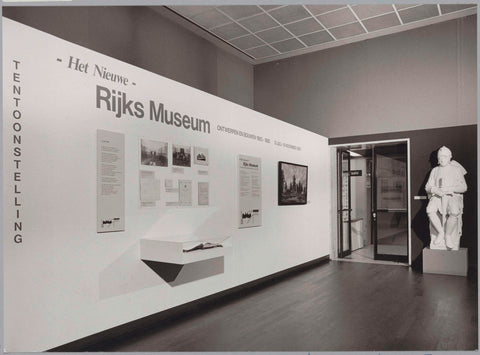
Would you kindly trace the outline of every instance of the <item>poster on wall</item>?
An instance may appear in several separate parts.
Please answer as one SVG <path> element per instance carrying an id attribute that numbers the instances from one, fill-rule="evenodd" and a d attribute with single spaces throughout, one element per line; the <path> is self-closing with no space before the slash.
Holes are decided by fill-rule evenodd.
<path id="1" fill-rule="evenodd" d="M 150 166 L 159 166 L 164 167 L 168 166 L 168 143 L 151 140 L 141 139 L 141 165 Z"/>
<path id="2" fill-rule="evenodd" d="M 159 179 L 155 179 L 155 171 L 146 171 L 140 170 L 140 201 L 142 207 L 156 207 L 156 202 L 160 200 L 160 190 L 161 184 Z"/>
<path id="3" fill-rule="evenodd" d="M 199 147 L 194 147 L 194 164 L 199 165 L 209 166 L 209 158 L 208 149 Z"/>
<path id="4" fill-rule="evenodd" d="M 198 205 L 201 206 L 208 206 L 209 204 L 209 182 L 198 182 Z"/>
<path id="5" fill-rule="evenodd" d="M 125 139 L 123 134 L 119 133 L 102 130 L 97 130 L 97 233 L 123 231 L 125 230 L 125 188 L 124 184 L 125 174 Z"/>
<path id="6" fill-rule="evenodd" d="M 164 183 L 165 189 L 166 192 L 173 193 L 178 193 L 178 187 L 174 187 L 174 183 L 172 179 L 165 179 Z"/>
<path id="7" fill-rule="evenodd" d="M 262 192 L 261 183 L 261 158 L 242 155 L 238 155 L 238 170 L 239 216 L 239 228 L 244 228 L 261 226 L 262 219 L 261 210 L 261 196 Z"/>
<path id="8" fill-rule="evenodd" d="M 284 162 L 279 162 L 278 175 L 278 205 L 302 205 L 307 203 L 308 166 Z"/>
<path id="9" fill-rule="evenodd" d="M 192 181 L 190 180 L 179 180 L 179 199 L 178 204 L 181 206 L 191 206 L 192 204 Z"/>
<path id="10" fill-rule="evenodd" d="M 172 151 L 172 164 L 175 166 L 187 167 L 191 167 L 191 147 L 189 146 L 185 146 L 181 145 L 173 144 Z"/>

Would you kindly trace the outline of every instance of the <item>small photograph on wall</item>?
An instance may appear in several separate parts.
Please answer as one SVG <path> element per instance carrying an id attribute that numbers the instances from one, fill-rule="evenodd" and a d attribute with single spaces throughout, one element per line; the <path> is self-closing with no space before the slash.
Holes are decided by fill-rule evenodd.
<path id="1" fill-rule="evenodd" d="M 278 205 L 302 205 L 307 203 L 308 167 L 303 165 L 285 162 L 279 162 L 278 181 Z"/>
<path id="2" fill-rule="evenodd" d="M 157 166 L 164 167 L 168 166 L 168 143 L 145 139 L 141 139 L 141 165 L 150 166 Z"/>
<path id="3" fill-rule="evenodd" d="M 173 154 L 172 155 L 172 164 L 176 166 L 189 167 L 191 167 L 191 148 L 190 146 L 186 146 L 173 144 L 172 149 Z"/>
<path id="4" fill-rule="evenodd" d="M 208 149 L 199 147 L 194 147 L 194 164 L 199 165 L 209 166 L 209 160 Z"/>

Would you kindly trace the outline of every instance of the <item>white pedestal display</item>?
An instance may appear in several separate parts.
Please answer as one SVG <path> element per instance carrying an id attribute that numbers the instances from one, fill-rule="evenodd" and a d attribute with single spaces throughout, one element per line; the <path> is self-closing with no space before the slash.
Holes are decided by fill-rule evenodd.
<path id="1" fill-rule="evenodd" d="M 174 237 L 170 240 L 160 240 L 153 238 L 144 237 L 140 239 L 140 259 L 145 260 L 176 264 L 181 265 L 188 264 L 224 256 L 226 247 L 224 246 L 215 248 L 200 250 L 196 250 L 189 252 L 184 252 L 184 250 L 189 249 L 203 242 L 208 242 L 199 239 L 193 236 Z M 212 238 L 207 241 L 220 243 L 224 241 L 227 237 L 221 238 Z"/>
<path id="2" fill-rule="evenodd" d="M 453 275 L 463 276 L 467 276 L 468 264 L 468 248 L 461 248 L 458 250 L 434 250 L 427 247 L 423 249 L 423 273 L 429 273 Z"/>

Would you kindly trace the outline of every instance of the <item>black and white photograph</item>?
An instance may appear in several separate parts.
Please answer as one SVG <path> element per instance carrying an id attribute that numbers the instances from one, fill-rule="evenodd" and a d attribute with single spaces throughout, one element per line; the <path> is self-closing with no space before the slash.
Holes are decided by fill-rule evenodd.
<path id="1" fill-rule="evenodd" d="M 145 0 L 2 0 L 1 5 L 2 149 L 2 350 L 6 353 L 66 352 L 80 353 L 355 354 L 450 354 L 479 352 L 478 216 L 479 50 L 478 1 L 398 2 L 373 1 L 223 0 Z M 221 248 L 192 248 L 209 242 Z"/>
<path id="2" fill-rule="evenodd" d="M 155 166 L 164 167 L 168 166 L 168 143 L 153 140 L 145 139 L 141 139 L 141 165 L 148 166 Z"/>
<path id="3" fill-rule="evenodd" d="M 199 147 L 195 146 L 194 149 L 194 164 L 199 165 L 208 166 L 209 164 L 209 150 L 206 148 Z"/>
<path id="4" fill-rule="evenodd" d="M 172 147 L 172 165 L 176 166 L 185 167 L 191 167 L 191 148 L 192 147 L 183 145 L 173 144 Z"/>
<path id="5" fill-rule="evenodd" d="M 307 203 L 308 166 L 284 162 L 278 162 L 278 205 L 302 205 Z"/>

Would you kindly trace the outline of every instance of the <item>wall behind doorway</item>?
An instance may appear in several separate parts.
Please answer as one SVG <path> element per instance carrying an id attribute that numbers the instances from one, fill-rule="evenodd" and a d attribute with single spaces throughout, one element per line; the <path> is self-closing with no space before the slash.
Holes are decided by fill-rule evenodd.
<path id="1" fill-rule="evenodd" d="M 468 248 L 469 262 L 470 267 L 476 267 L 478 263 L 477 242 L 478 238 L 477 233 L 477 208 L 477 125 L 462 126 L 441 128 L 356 136 L 329 139 L 330 145 L 406 138 L 410 138 L 410 154 L 411 168 L 410 175 L 411 193 L 410 200 L 411 204 L 412 244 L 412 268 L 422 271 L 422 249 L 429 244 L 430 240 L 428 225 L 428 218 L 425 211 L 427 200 L 414 200 L 414 195 L 427 195 L 424 188 L 430 172 L 433 167 L 437 165 L 436 152 L 440 147 L 444 145 L 451 149 L 453 154 L 453 159 L 458 161 L 468 172 L 465 177 L 468 189 L 464 196 L 463 233 L 460 246 Z"/>
<path id="2" fill-rule="evenodd" d="M 261 112 L 330 138 L 388 132 L 400 132 L 413 129 L 428 129 L 452 126 L 477 124 L 477 16 L 473 15 L 415 29 L 277 61 L 256 65 L 254 69 L 254 109 Z"/>

